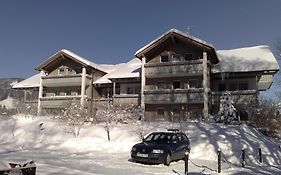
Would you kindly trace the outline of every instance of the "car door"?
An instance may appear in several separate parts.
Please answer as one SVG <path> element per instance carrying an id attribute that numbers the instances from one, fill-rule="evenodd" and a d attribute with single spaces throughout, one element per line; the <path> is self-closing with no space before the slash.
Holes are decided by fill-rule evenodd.
<path id="1" fill-rule="evenodd" d="M 178 154 L 178 159 L 180 159 L 184 158 L 184 155 L 187 148 L 187 144 L 184 137 L 182 133 L 178 133 L 177 135 L 178 141 L 177 147 L 179 148 L 177 148 L 178 152 L 177 150 Z"/>
<path id="2" fill-rule="evenodd" d="M 170 143 L 171 149 L 171 154 L 172 160 L 177 160 L 179 156 L 179 152 L 178 145 L 179 141 L 176 134 L 173 134 L 171 138 L 171 145 Z"/>

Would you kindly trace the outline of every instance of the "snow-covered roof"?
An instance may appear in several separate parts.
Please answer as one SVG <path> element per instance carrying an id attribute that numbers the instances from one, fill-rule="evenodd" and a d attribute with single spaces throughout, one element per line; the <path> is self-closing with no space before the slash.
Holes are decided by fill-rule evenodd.
<path id="1" fill-rule="evenodd" d="M 113 82 L 109 79 L 126 78 L 135 78 L 140 77 L 141 65 L 141 61 L 137 58 L 135 58 L 126 63 L 121 64 L 117 69 L 113 71 L 108 74 L 105 75 L 93 83 L 96 84 L 100 84 L 111 83 Z"/>
<path id="2" fill-rule="evenodd" d="M 72 59 L 76 61 L 91 67 L 97 69 L 106 73 L 112 72 L 111 71 L 111 69 L 108 69 L 109 67 L 105 65 L 100 65 L 92 62 L 70 51 L 66 49 L 62 49 L 44 61 L 44 62 L 37 66 L 38 71 L 39 70 L 43 69 L 43 67 L 47 65 L 56 59 L 60 56 L 64 54 L 71 58 Z"/>
<path id="3" fill-rule="evenodd" d="M 227 72 L 239 72 L 260 71 L 274 71 L 279 70 L 279 66 L 276 59 L 270 49 L 269 46 L 265 45 L 259 45 L 261 46 L 248 47 L 229 50 L 221 50 L 217 51 L 218 59 L 219 59 L 219 63 L 212 68 L 212 72 L 214 73 Z"/>
<path id="4" fill-rule="evenodd" d="M 162 39 L 169 35 L 175 33 L 173 34 L 177 34 L 179 35 L 190 39 L 198 43 L 205 45 L 209 47 L 213 48 L 215 47 L 211 44 L 207 42 L 195 37 L 190 35 L 190 34 L 183 32 L 177 29 L 172 29 L 170 30 L 165 33 L 148 44 L 136 51 L 135 54 L 138 58 L 139 57 L 141 52 L 145 51 L 146 50 L 151 47 L 157 43 Z"/>
<path id="5" fill-rule="evenodd" d="M 37 74 L 32 76 L 22 81 L 20 81 L 20 82 L 13 85 L 12 88 L 30 88 L 39 87 L 40 77 L 40 73 Z"/>
<path id="6" fill-rule="evenodd" d="M 112 83 L 112 81 L 108 78 L 109 74 L 107 74 L 103 76 L 97 80 L 92 83 L 94 84 L 105 84 Z"/>
<path id="7" fill-rule="evenodd" d="M 140 77 L 141 67 L 141 60 L 137 59 L 139 58 L 135 58 L 120 67 L 116 70 L 110 73 L 109 77 L 110 79 L 123 78 L 133 78 Z"/>

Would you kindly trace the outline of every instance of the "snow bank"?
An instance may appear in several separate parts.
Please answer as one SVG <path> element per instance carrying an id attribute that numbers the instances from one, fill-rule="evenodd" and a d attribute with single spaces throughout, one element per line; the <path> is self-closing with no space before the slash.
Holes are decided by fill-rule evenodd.
<path id="1" fill-rule="evenodd" d="M 153 131 L 162 131 L 168 128 L 180 128 L 190 137 L 191 147 L 190 160 L 196 160 L 217 161 L 217 151 L 220 147 L 222 151 L 224 159 L 235 165 L 240 165 L 241 149 L 245 148 L 249 157 L 248 164 L 257 164 L 258 148 L 262 148 L 265 163 L 272 165 L 281 165 L 281 152 L 278 144 L 269 138 L 263 135 L 253 128 L 243 125 L 236 126 L 217 124 L 209 124 L 194 122 L 180 124 L 167 122 L 159 123 L 158 122 L 146 123 L 137 122 L 124 125 L 114 125 L 111 131 L 111 141 L 107 141 L 107 135 L 104 129 L 104 124 L 92 125 L 86 125 L 81 129 L 79 137 L 75 139 L 63 122 L 48 117 L 31 117 L 25 118 L 24 115 L 17 115 L 12 117 L 17 121 L 12 128 L 10 120 L 4 119 L 0 122 L 0 130 L 1 132 L 0 139 L 2 143 L 1 150 L 5 152 L 29 149 L 39 149 L 41 148 L 55 150 L 62 150 L 73 153 L 94 152 L 99 152 L 103 154 L 120 154 L 129 156 L 130 152 L 132 146 L 139 141 L 137 133 L 142 132 L 148 134 Z M 15 136 L 12 135 L 13 131 Z M 41 123 L 42 127 L 39 126 Z"/>
<path id="2" fill-rule="evenodd" d="M 16 100 L 11 97 L 8 97 L 7 99 L 0 101 L 0 105 L 5 106 L 7 109 L 11 109 L 15 108 L 14 104 L 15 106 L 15 102 Z"/>

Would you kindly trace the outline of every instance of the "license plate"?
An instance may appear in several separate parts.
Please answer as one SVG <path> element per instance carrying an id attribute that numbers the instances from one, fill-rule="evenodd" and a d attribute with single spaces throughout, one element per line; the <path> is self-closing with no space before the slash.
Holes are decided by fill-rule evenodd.
<path id="1" fill-rule="evenodd" d="M 140 157 L 147 158 L 148 156 L 148 154 L 137 153 L 137 156 Z"/>

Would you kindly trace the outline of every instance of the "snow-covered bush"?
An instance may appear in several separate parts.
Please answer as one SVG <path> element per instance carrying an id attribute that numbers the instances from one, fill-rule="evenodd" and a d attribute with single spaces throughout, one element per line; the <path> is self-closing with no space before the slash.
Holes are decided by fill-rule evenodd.
<path id="1" fill-rule="evenodd" d="M 218 113 L 218 115 L 216 119 L 216 122 L 222 122 L 220 123 L 230 124 L 234 122 L 235 121 L 239 121 L 239 116 L 237 111 L 233 104 L 233 103 L 230 98 L 231 94 L 227 92 L 225 93 L 220 98 L 220 109 Z"/>
<path id="2" fill-rule="evenodd" d="M 89 116 L 87 108 L 81 106 L 80 101 L 74 100 L 64 109 L 62 110 L 63 114 L 60 118 L 66 121 L 68 126 L 69 126 L 69 132 L 76 138 L 78 137 L 81 129 L 83 125 L 87 122 L 92 122 L 93 120 L 92 116 Z"/>

